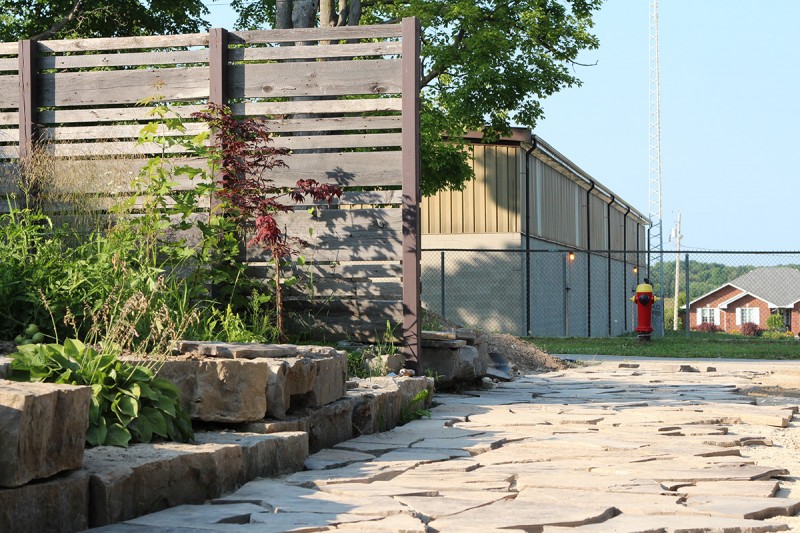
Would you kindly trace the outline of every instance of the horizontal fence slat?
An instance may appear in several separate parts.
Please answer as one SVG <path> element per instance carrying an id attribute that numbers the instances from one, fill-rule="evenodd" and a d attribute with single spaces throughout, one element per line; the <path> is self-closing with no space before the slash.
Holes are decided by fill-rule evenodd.
<path id="1" fill-rule="evenodd" d="M 158 97 L 162 100 L 195 100 L 208 98 L 209 93 L 208 68 L 170 68 L 168 69 L 145 69 L 125 71 L 73 72 L 54 74 L 41 74 L 39 80 L 41 87 L 41 106 L 78 106 L 85 105 L 135 103 L 149 97 Z"/>
<path id="2" fill-rule="evenodd" d="M 0 71 L 17 71 L 19 66 L 18 58 L 0 58 Z"/>
<path id="3" fill-rule="evenodd" d="M 377 299 L 382 300 L 395 299 L 402 299 L 402 281 L 384 282 L 376 282 L 371 280 L 359 281 L 351 281 L 339 279 L 317 278 L 310 278 L 301 274 L 296 277 L 299 283 L 286 290 L 286 299 L 305 299 L 313 296 L 317 298 L 356 299 Z"/>
<path id="4" fill-rule="evenodd" d="M 19 141 L 19 128 L 6 128 L 4 129 L 0 129 L 0 143 L 17 142 Z"/>
<path id="5" fill-rule="evenodd" d="M 264 103 L 258 102 L 236 103 L 231 105 L 232 112 L 236 115 L 256 116 L 261 115 L 289 115 L 305 113 L 323 114 L 328 113 L 394 112 L 401 112 L 402 98 L 382 97 L 380 98 L 367 98 L 340 100 L 314 100 L 302 101 L 268 102 Z"/>
<path id="6" fill-rule="evenodd" d="M 19 157 L 19 150 L 18 146 L 14 145 L 0 145 L 0 158 L 5 159 L 13 159 Z"/>
<path id="7" fill-rule="evenodd" d="M 19 76 L 16 74 L 11 74 L 9 75 L 0 75 L 0 109 L 19 109 Z"/>
<path id="8" fill-rule="evenodd" d="M 235 103 L 230 105 L 233 115 L 259 116 L 268 115 L 287 116 L 295 114 L 311 113 L 316 114 L 334 113 L 393 112 L 400 111 L 402 98 L 364 98 L 352 100 L 323 100 L 284 102 L 257 102 Z M 151 114 L 153 107 L 135 106 L 137 107 L 44 110 L 40 112 L 39 119 L 43 124 L 66 123 L 87 123 L 129 121 L 150 121 L 154 119 Z M 205 105 L 170 105 L 168 117 L 179 116 L 187 119 L 192 113 L 204 110 Z M 0 125 L 6 120 L 16 124 L 18 117 L 16 113 L 0 113 Z M 3 118 L 8 115 L 8 119 Z"/>
<path id="9" fill-rule="evenodd" d="M 402 265 L 398 262 L 375 263 L 359 262 L 350 264 L 334 263 L 308 263 L 301 268 L 308 275 L 330 279 L 364 282 L 376 278 L 402 278 Z M 272 263 L 261 264 L 251 263 L 248 267 L 248 275 L 260 278 L 269 278 L 274 274 Z"/>
<path id="10" fill-rule="evenodd" d="M 58 40 L 47 40 L 38 42 L 39 50 L 43 52 L 83 52 L 113 50 L 122 50 L 156 48 L 172 48 L 198 46 L 208 46 L 208 32 L 192 34 L 153 36 L 119 37 Z"/>
<path id="11" fill-rule="evenodd" d="M 402 92 L 402 62 L 398 60 L 366 60 L 346 62 L 310 62 L 232 65 L 230 70 L 232 98 L 246 98 L 261 97 L 265 98 L 315 96 L 332 96 L 370 94 L 398 94 Z"/>
<path id="12" fill-rule="evenodd" d="M 301 255 L 312 261 L 345 261 L 364 260 L 369 261 L 400 260 L 402 252 L 402 225 L 400 208 L 353 210 L 321 209 L 318 216 L 313 217 L 305 211 L 297 211 L 290 213 L 283 213 L 275 217 L 278 224 L 288 237 L 297 237 L 307 242 L 308 246 L 301 250 Z M 248 261 L 260 261 L 270 257 L 267 251 L 257 247 L 248 247 L 247 253 Z"/>
<path id="13" fill-rule="evenodd" d="M 19 112 L 0 112 L 0 125 L 8 125 L 17 126 L 19 122 Z"/>
<path id="14" fill-rule="evenodd" d="M 271 132 L 282 133 L 313 131 L 333 132 L 338 131 L 359 131 L 366 130 L 399 129 L 401 125 L 401 117 L 396 116 L 388 117 L 351 117 L 271 120 L 266 121 L 267 130 Z M 135 139 L 139 136 L 144 124 L 106 126 L 100 125 L 44 128 L 42 138 L 46 140 L 63 141 L 68 140 L 73 141 L 103 139 Z M 158 135 L 173 136 L 196 135 L 208 128 L 202 122 L 184 122 L 186 131 L 170 130 L 162 126 L 158 131 Z M 0 141 L 3 131 L 13 131 L 0 129 Z"/>
<path id="15" fill-rule="evenodd" d="M 273 137 L 273 146 L 292 150 L 365 148 L 376 147 L 398 147 L 401 142 L 401 134 L 368 134 L 304 136 L 282 137 Z M 134 141 L 99 141 L 95 142 L 54 143 L 47 145 L 47 151 L 58 157 L 79 157 L 134 154 L 150 155 L 163 153 L 161 147 L 153 143 L 139 145 Z M 163 149 L 164 153 L 175 154 L 185 153 L 185 149 L 180 146 L 173 146 Z"/>
<path id="16" fill-rule="evenodd" d="M 259 30 L 230 32 L 230 42 L 235 43 L 266 43 L 303 42 L 329 40 L 371 39 L 390 38 L 398 38 L 402 35 L 401 25 L 396 24 L 392 25 L 378 25 L 348 26 L 325 28 L 292 29 L 288 30 Z"/>
<path id="17" fill-rule="evenodd" d="M 400 54 L 402 50 L 402 44 L 398 42 L 371 42 L 369 43 L 347 44 L 337 44 L 314 46 L 289 46 L 253 48 L 233 48 L 229 50 L 229 61 L 277 60 L 331 58 L 350 58 L 360 56 L 373 56 L 396 55 Z"/>
<path id="18" fill-rule="evenodd" d="M 398 332 L 403 319 L 403 308 L 401 302 L 394 300 L 335 300 L 320 302 L 298 301 L 287 301 L 286 306 L 291 330 L 305 333 L 309 332 L 326 340 L 348 339 L 363 342 L 376 342 L 384 337 L 387 322 Z"/>
<path id="19" fill-rule="evenodd" d="M 402 153 L 397 151 L 330 153 L 316 154 L 293 154 L 284 159 L 289 168 L 274 168 L 271 175 L 276 186 L 283 187 L 293 186 L 300 179 L 315 179 L 320 182 L 334 184 L 341 186 L 386 186 L 401 184 L 401 163 Z"/>
<path id="20" fill-rule="evenodd" d="M 0 43 L 0 54 L 5 55 L 17 55 L 19 50 L 18 43 L 16 42 L 9 42 L 5 43 Z"/>
<path id="21" fill-rule="evenodd" d="M 44 128 L 42 132 L 42 139 L 52 141 L 73 141 L 103 139 L 137 139 L 144 125 L 136 124 L 135 125 L 91 126 Z M 186 131 L 171 130 L 162 125 L 156 131 L 158 135 L 176 137 L 192 135 L 196 135 L 206 130 L 205 123 L 187 122 L 185 125 Z"/>
<path id="22" fill-rule="evenodd" d="M 58 56 L 53 55 L 40 57 L 39 62 L 39 68 L 46 69 L 59 68 L 57 69 L 133 66 L 170 65 L 192 63 L 208 63 L 209 59 L 208 49 L 203 50 L 179 51 L 157 51 L 138 53 L 116 53 Z M 2 67 L 2 60 L 0 60 L 0 67 Z"/>

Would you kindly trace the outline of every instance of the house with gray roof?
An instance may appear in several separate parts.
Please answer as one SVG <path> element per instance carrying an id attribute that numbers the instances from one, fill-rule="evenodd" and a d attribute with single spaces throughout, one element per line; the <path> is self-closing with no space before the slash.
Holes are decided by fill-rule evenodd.
<path id="1" fill-rule="evenodd" d="M 788 330 L 796 333 L 800 332 L 800 270 L 790 267 L 779 266 L 757 268 L 690 302 L 691 325 L 694 329 L 704 323 L 710 323 L 727 332 L 734 332 L 740 330 L 742 324 L 750 322 L 757 324 L 761 328 L 766 328 L 767 317 L 771 314 L 781 314 Z"/>

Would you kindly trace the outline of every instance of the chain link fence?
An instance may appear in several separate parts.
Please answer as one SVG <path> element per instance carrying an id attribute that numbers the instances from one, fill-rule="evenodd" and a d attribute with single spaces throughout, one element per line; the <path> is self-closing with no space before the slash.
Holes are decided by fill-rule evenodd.
<path id="1" fill-rule="evenodd" d="M 634 332 L 637 324 L 636 305 L 630 300 L 639 284 L 649 279 L 660 301 L 653 309 L 653 323 L 657 335 L 664 331 L 719 331 L 748 334 L 765 331 L 786 335 L 800 333 L 800 252 L 722 252 L 700 251 L 663 253 L 663 279 L 660 273 L 659 257 L 650 262 L 648 252 L 615 251 L 490 249 L 430 249 L 422 251 L 422 301 L 425 308 L 457 323 L 490 331 L 540 337 L 608 337 Z"/>

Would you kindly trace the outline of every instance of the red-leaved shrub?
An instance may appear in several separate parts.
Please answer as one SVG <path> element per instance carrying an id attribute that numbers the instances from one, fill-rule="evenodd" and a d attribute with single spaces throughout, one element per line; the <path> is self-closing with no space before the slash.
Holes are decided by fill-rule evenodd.
<path id="1" fill-rule="evenodd" d="M 762 331 L 756 323 L 750 322 L 746 322 L 741 325 L 740 329 L 740 333 L 745 336 L 759 336 Z"/>
<path id="2" fill-rule="evenodd" d="M 703 323 L 698 325 L 696 329 L 697 332 L 715 333 L 722 330 L 716 325 L 712 323 Z"/>

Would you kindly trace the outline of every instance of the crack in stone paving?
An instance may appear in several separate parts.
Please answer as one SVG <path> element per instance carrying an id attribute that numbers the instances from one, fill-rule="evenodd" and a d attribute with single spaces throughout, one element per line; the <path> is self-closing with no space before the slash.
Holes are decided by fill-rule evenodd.
<path id="1" fill-rule="evenodd" d="M 428 533 L 547 532 L 643 532 L 716 531 L 730 533 L 800 530 L 800 489 L 798 484 L 800 440 L 797 397 L 747 397 L 740 390 L 778 390 L 771 381 L 799 377 L 785 366 L 764 364 L 756 371 L 742 363 L 715 362 L 713 367 L 640 361 L 620 364 L 611 362 L 547 374 L 529 375 L 484 391 L 438 395 L 430 416 L 378 435 L 363 435 L 308 457 L 305 471 L 274 479 L 258 479 L 206 505 L 177 507 L 96 530 L 105 532 L 172 531 L 179 533 L 196 531 Z"/>

